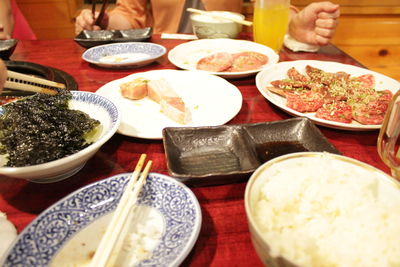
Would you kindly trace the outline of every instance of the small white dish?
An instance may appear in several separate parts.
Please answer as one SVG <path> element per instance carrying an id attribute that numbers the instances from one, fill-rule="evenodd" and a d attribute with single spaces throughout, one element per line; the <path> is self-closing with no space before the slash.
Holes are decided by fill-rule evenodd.
<path id="1" fill-rule="evenodd" d="M 186 70 L 197 70 L 197 64 L 199 60 L 214 53 L 223 52 L 233 53 L 248 52 L 257 52 L 266 55 L 268 58 L 268 62 L 260 68 L 257 69 L 239 72 L 213 72 L 203 71 L 212 74 L 225 78 L 240 78 L 254 75 L 266 67 L 273 65 L 279 61 L 279 55 L 269 47 L 251 41 L 223 38 L 219 38 L 217 39 L 204 39 L 187 42 L 179 45 L 170 50 L 168 54 L 168 58 L 176 67 Z"/>
<path id="2" fill-rule="evenodd" d="M 117 68 L 140 67 L 152 63 L 164 55 L 167 51 L 164 46 L 152 43 L 140 42 L 128 42 L 124 43 L 117 43 L 109 44 L 93 47 L 85 51 L 82 56 L 83 59 L 88 62 L 102 67 L 113 68 Z"/>
<path id="3" fill-rule="evenodd" d="M 25 179 L 32 182 L 41 183 L 49 183 L 59 181 L 67 178 L 73 175 L 83 168 L 86 163 L 100 148 L 107 141 L 114 135 L 118 128 L 121 120 L 121 114 L 115 104 L 108 99 L 91 92 L 77 91 L 71 91 L 73 97 L 70 103 L 71 109 L 79 110 L 84 112 L 92 118 L 99 120 L 102 126 L 102 130 L 97 140 L 87 147 L 74 154 L 55 160 L 45 163 L 23 167 L 0 167 L 0 175 L 13 178 Z"/>
<path id="4" fill-rule="evenodd" d="M 351 123 L 344 123 L 326 120 L 315 117 L 315 112 L 309 113 L 301 113 L 286 106 L 286 98 L 278 95 L 266 89 L 267 86 L 270 86 L 271 81 L 287 78 L 287 71 L 292 67 L 296 68 L 299 72 L 303 73 L 307 64 L 327 72 L 337 72 L 342 71 L 354 76 L 360 76 L 366 74 L 372 74 L 375 78 L 375 90 L 390 90 L 393 94 L 399 90 L 400 86 L 399 82 L 382 74 L 363 68 L 351 65 L 328 61 L 306 60 L 298 60 L 296 61 L 281 62 L 267 68 L 256 75 L 256 86 L 260 93 L 269 101 L 286 112 L 294 116 L 301 117 L 307 117 L 315 123 L 327 127 L 345 130 L 356 131 L 376 130 L 381 128 L 381 125 L 364 125 L 354 121 Z"/>
<path id="5" fill-rule="evenodd" d="M 233 118 L 240 111 L 242 104 L 242 96 L 238 88 L 224 79 L 223 78 L 200 71 L 164 70 L 156 70 L 146 72 L 136 73 L 120 79 L 112 81 L 99 88 L 96 93 L 110 99 L 118 106 L 121 111 L 122 120 L 118 132 L 124 135 L 148 139 L 162 139 L 162 130 L 166 127 L 205 126 L 214 126 L 224 124 Z M 120 84 L 131 81 L 139 77 L 151 80 L 165 78 L 177 94 L 182 98 L 190 112 L 192 118 L 190 123 L 186 124 L 180 124 L 172 120 L 160 112 L 160 105 L 151 100 L 147 97 L 139 100 L 131 100 L 122 96 L 120 92 Z"/>
<path id="6" fill-rule="evenodd" d="M 0 266 L 54 266 L 55 260 L 59 253 L 77 238 L 83 240 L 78 247 L 72 247 L 77 253 L 72 255 L 66 251 L 65 255 L 68 259 L 62 262 L 56 262 L 56 266 L 83 266 L 81 261 L 87 261 L 100 241 L 102 232 L 102 226 L 106 225 L 111 213 L 115 210 L 127 181 L 131 176 L 131 172 L 114 176 L 89 185 L 77 190 L 59 201 L 44 211 L 31 223 L 23 230 L 5 256 L 0 262 Z M 139 262 L 136 266 L 179 266 L 192 249 L 198 237 L 201 226 L 202 217 L 200 206 L 196 197 L 188 187 L 168 176 L 151 172 L 138 198 L 139 208 L 145 208 L 154 219 L 152 223 L 158 222 L 161 230 L 161 235 L 157 240 L 149 258 Z M 146 228 L 142 224 L 141 229 Z M 126 250 L 130 248 L 122 247 Z"/>

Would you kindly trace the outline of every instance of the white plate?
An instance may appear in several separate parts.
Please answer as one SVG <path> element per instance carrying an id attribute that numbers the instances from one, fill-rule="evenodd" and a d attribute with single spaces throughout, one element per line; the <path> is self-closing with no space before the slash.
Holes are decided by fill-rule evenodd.
<path id="1" fill-rule="evenodd" d="M 326 120 L 315 117 L 315 113 L 302 113 L 294 110 L 286 106 L 286 98 L 280 96 L 266 89 L 267 86 L 271 86 L 270 81 L 287 78 L 287 72 L 289 68 L 294 67 L 300 72 L 304 74 L 306 65 L 310 65 L 328 72 L 334 72 L 343 71 L 353 76 L 358 76 L 366 74 L 372 74 L 375 78 L 375 90 L 389 90 L 395 93 L 400 87 L 400 83 L 393 79 L 379 73 L 355 66 L 333 62 L 326 61 L 304 60 L 295 61 L 282 62 L 267 68 L 256 75 L 256 85 L 261 94 L 272 103 L 290 114 L 296 116 L 303 116 L 311 119 L 314 123 L 328 127 L 337 129 L 359 131 L 380 129 L 381 125 L 363 125 L 353 120 L 353 123 L 344 123 Z"/>
<path id="2" fill-rule="evenodd" d="M 140 42 L 128 42 L 124 43 L 119 43 L 109 44 L 93 47 L 85 51 L 82 56 L 83 59 L 88 62 L 103 67 L 112 68 L 116 68 L 139 67 L 150 64 L 165 54 L 167 50 L 164 46 L 152 43 Z"/>
<path id="3" fill-rule="evenodd" d="M 115 210 L 127 181 L 131 176 L 131 172 L 114 176 L 89 185 L 77 190 L 59 201 L 44 211 L 31 223 L 20 234 L 6 255 L 0 262 L 0 266 L 49 266 L 55 258 L 64 253 L 68 259 L 57 262 L 56 266 L 86 266 L 87 260 L 99 244 L 101 236 L 104 232 L 104 226 L 110 218 L 109 214 Z M 196 242 L 201 226 L 201 211 L 198 201 L 192 191 L 183 184 L 168 176 L 151 172 L 138 198 L 138 211 L 132 220 L 132 224 L 142 224 L 141 229 L 147 228 L 149 220 L 153 227 L 158 222 L 156 226 L 161 232 L 152 249 L 148 259 L 139 262 L 136 266 L 178 266 L 187 256 Z M 73 243 L 77 239 L 83 240 L 71 249 L 74 253 L 68 253 L 68 244 Z M 127 246 L 123 246 L 124 253 L 119 256 L 118 261 L 130 251 Z M 120 266 L 131 266 L 124 264 Z"/>
<path id="4" fill-rule="evenodd" d="M 241 72 L 207 72 L 226 78 L 239 78 L 254 75 L 264 68 L 278 62 L 279 56 L 271 48 L 254 42 L 242 40 L 228 39 L 204 39 L 187 42 L 179 45 L 169 51 L 168 58 L 174 65 L 182 69 L 189 70 L 196 70 L 197 62 L 202 58 L 215 53 L 220 52 L 236 53 L 248 51 L 258 52 L 267 56 L 269 60 L 262 68 Z"/>
<path id="5" fill-rule="evenodd" d="M 170 70 L 155 70 L 130 75 L 121 79 L 115 80 L 102 86 L 96 93 L 108 98 L 118 106 L 122 114 L 122 118 L 121 123 L 118 129 L 119 133 L 129 136 L 150 139 L 162 139 L 162 129 L 166 127 L 199 126 L 214 126 L 224 124 L 233 118 L 239 111 L 242 105 L 242 96 L 238 88 L 224 79 L 204 72 L 198 71 Z M 192 120 L 189 124 L 184 125 L 175 122 L 160 112 L 160 105 L 146 97 L 139 100 L 130 100 L 121 96 L 119 85 L 139 77 L 143 77 L 147 79 L 157 79 L 164 78 L 169 82 L 172 87 L 183 100 L 191 112 Z"/>

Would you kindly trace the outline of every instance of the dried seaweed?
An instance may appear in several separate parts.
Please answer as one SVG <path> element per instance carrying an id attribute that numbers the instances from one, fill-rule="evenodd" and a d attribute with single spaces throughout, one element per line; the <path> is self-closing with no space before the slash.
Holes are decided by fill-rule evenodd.
<path id="1" fill-rule="evenodd" d="M 57 95 L 53 96 L 38 94 L 13 102 L 3 106 L 3 114 L 0 114 L 0 155 L 6 155 L 8 160 L 5 166 L 12 167 L 19 167 L 39 164 L 62 158 L 75 153 L 90 145 L 86 140 L 85 136 L 93 131 L 100 125 L 99 121 L 91 118 L 86 113 L 76 110 L 69 109 L 69 102 L 72 98 L 72 94 L 68 91 L 62 90 Z"/>

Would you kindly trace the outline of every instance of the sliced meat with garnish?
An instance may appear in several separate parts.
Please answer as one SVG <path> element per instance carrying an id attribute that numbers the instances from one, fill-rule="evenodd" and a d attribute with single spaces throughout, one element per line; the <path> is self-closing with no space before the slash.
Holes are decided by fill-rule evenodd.
<path id="1" fill-rule="evenodd" d="M 257 52 L 249 51 L 245 51 L 247 52 L 242 52 L 234 54 L 233 55 L 233 61 L 232 66 L 227 70 L 230 72 L 242 72 L 251 70 L 255 70 L 260 68 L 268 62 L 268 57 L 265 55 Z"/>
<path id="2" fill-rule="evenodd" d="M 318 93 L 311 91 L 304 91 L 300 93 L 287 93 L 286 97 L 287 101 L 287 106 L 299 112 L 314 112 L 318 110 L 324 104 L 324 100 L 322 95 Z"/>
<path id="3" fill-rule="evenodd" d="M 221 72 L 225 71 L 231 67 L 233 63 L 233 58 L 232 54 L 225 52 L 218 52 L 205 57 L 199 60 L 197 64 L 197 69 L 200 70 L 208 71 L 213 72 Z"/>
<path id="4" fill-rule="evenodd" d="M 329 104 L 325 104 L 320 108 L 317 111 L 315 115 L 318 118 L 333 121 L 345 123 L 351 123 L 352 121 L 352 107 L 345 102 L 343 101 L 337 101 Z"/>
<path id="5" fill-rule="evenodd" d="M 293 67 L 287 71 L 288 78 L 293 80 L 298 81 L 305 83 L 309 82 L 310 80 L 309 78 L 302 74 Z"/>
<path id="6" fill-rule="evenodd" d="M 360 81 L 363 85 L 365 87 L 369 88 L 373 88 L 375 85 L 375 79 L 373 75 L 371 74 L 364 74 L 366 75 L 362 75 L 356 78 L 356 80 Z"/>

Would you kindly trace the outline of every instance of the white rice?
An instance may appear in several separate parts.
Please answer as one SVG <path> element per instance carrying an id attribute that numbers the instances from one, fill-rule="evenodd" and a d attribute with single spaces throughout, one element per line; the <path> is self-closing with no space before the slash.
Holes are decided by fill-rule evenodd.
<path id="1" fill-rule="evenodd" d="M 307 158 L 295 158 L 277 163 L 267 170 L 259 178 L 264 180 L 260 188 L 259 197 L 255 208 L 256 222 L 264 238 L 270 246 L 270 252 L 273 257 L 281 256 L 293 263 L 300 266 L 350 266 L 381 266 L 400 266 L 400 191 L 391 181 L 384 179 L 378 179 L 378 175 L 366 169 L 343 161 L 331 160 L 327 157 L 309 157 Z"/>

